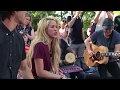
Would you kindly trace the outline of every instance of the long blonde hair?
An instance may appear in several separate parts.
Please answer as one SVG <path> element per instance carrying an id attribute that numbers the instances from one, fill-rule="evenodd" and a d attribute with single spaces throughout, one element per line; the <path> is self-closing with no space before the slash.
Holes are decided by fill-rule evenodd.
<path id="1" fill-rule="evenodd" d="M 38 24 L 38 26 L 35 37 L 34 38 L 31 43 L 30 48 L 28 53 L 27 58 L 29 61 L 30 66 L 32 69 L 32 63 L 31 62 L 35 45 L 40 42 L 47 43 L 49 42 L 49 37 L 47 33 L 49 22 L 51 20 L 52 20 L 56 21 L 58 30 L 59 30 L 59 21 L 53 17 L 47 17 L 42 19 L 41 19 Z M 55 70 L 58 70 L 59 66 L 60 58 L 61 51 L 60 53 L 59 39 L 59 32 L 57 33 L 58 37 L 53 39 L 51 47 L 52 53 L 52 65 L 54 66 Z"/>

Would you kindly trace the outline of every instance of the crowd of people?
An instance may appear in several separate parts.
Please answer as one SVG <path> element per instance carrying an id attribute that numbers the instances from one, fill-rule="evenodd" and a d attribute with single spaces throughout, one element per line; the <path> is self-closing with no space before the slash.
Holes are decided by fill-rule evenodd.
<path id="1" fill-rule="evenodd" d="M 38 24 L 37 30 L 34 30 L 31 24 L 32 22 L 30 13 L 26 11 L 0 11 L 0 15 L 1 19 L 0 24 L 0 51 L 1 49 L 0 56 L 0 79 L 108 79 L 109 77 L 108 73 L 111 75 L 110 78 L 115 79 L 120 79 L 120 72 L 119 61 L 120 53 L 119 55 L 120 49 L 120 43 L 119 24 L 117 24 L 119 21 L 119 16 L 115 16 L 112 11 L 96 11 L 94 18 L 90 21 L 90 26 L 87 33 L 87 39 L 85 36 L 83 19 L 80 15 L 81 11 L 73 11 L 73 14 L 64 18 L 60 21 L 56 18 L 51 16 L 46 17 L 41 19 Z M 106 53 L 113 52 L 115 53 L 108 56 L 101 55 L 102 51 L 105 53 L 105 50 L 100 50 L 96 53 L 94 50 L 93 44 L 97 46 L 98 49 L 101 46 L 106 47 Z M 89 51 L 88 52 L 88 56 L 91 61 L 90 62 L 92 63 L 97 62 L 101 62 L 95 66 L 89 66 L 86 62 L 85 54 L 85 50 Z M 101 61 L 108 58 L 108 62 L 104 64 Z"/>

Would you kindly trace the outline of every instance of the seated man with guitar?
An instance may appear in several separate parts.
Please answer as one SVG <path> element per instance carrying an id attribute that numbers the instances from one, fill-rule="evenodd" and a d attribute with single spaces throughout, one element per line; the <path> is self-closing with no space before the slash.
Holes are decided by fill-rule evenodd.
<path id="1" fill-rule="evenodd" d="M 112 19 L 108 18 L 107 17 L 104 21 L 102 27 L 103 25 L 103 30 L 99 30 L 95 32 L 89 37 L 85 40 L 86 49 L 84 53 L 85 61 L 85 63 L 89 66 L 98 66 L 98 71 L 100 75 L 101 79 L 108 79 L 107 72 L 107 71 L 111 74 L 114 79 L 120 79 L 120 68 L 117 63 L 118 59 L 119 61 L 120 53 L 120 34 L 113 29 L 114 27 Z"/>

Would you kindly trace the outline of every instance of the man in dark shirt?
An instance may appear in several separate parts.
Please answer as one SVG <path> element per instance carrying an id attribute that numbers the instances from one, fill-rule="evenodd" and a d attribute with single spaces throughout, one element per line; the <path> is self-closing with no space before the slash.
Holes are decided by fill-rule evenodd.
<path id="1" fill-rule="evenodd" d="M 70 21 L 69 19 L 68 25 L 70 29 L 71 27 L 70 31 L 70 35 L 69 33 L 71 39 L 71 43 L 70 47 L 74 50 L 74 54 L 76 55 L 76 58 L 80 58 L 76 60 L 76 63 L 80 66 L 85 70 L 86 70 L 90 69 L 85 65 L 83 55 L 85 47 L 84 43 L 85 35 L 84 37 L 83 23 L 82 18 L 78 15 L 80 15 L 80 11 L 73 11 L 73 19 L 72 17 Z"/>
<path id="2" fill-rule="evenodd" d="M 29 67 L 28 66 L 26 59 L 25 61 L 26 56 L 25 51 L 25 45 L 24 41 L 22 37 L 15 29 L 17 25 L 18 24 L 23 23 L 25 15 L 25 11 L 0 11 L 1 20 L 3 20 L 0 23 L 0 79 L 17 79 L 18 70 L 20 70 L 22 72 L 23 78 L 29 79 L 33 79 L 33 75 L 32 74 Z"/>
<path id="3" fill-rule="evenodd" d="M 80 11 L 73 11 L 74 15 L 72 19 L 71 17 L 71 19 L 68 23 L 69 28 L 71 28 L 70 34 L 71 42 L 71 47 L 74 51 L 76 56 L 79 57 L 83 57 L 84 42 L 84 35 L 83 26 L 83 22 L 80 16 L 79 17 Z"/>

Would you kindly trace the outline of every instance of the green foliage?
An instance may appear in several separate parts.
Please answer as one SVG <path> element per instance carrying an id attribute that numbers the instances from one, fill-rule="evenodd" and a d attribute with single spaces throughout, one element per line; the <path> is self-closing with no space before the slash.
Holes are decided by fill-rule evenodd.
<path id="1" fill-rule="evenodd" d="M 68 14 L 68 11 L 60 11 L 60 14 L 54 13 L 57 11 L 30 11 L 32 18 L 32 26 L 36 32 L 37 28 L 37 25 L 40 19 L 45 17 L 48 16 L 53 16 L 61 19 L 67 12 Z M 83 11 L 81 14 L 81 16 L 83 20 L 84 24 L 84 29 L 86 37 L 87 35 L 87 30 L 90 26 L 90 22 L 93 18 L 95 14 L 95 12 L 93 11 Z"/>
<path id="2" fill-rule="evenodd" d="M 62 17 L 69 11 L 61 11 L 61 13 L 60 14 L 54 13 L 57 11 L 30 11 L 32 18 L 32 26 L 36 32 L 37 28 L 37 25 L 40 19 L 41 19 L 47 16 L 52 16 L 57 17 L 55 18 L 61 17 L 62 20 Z"/>
<path id="3" fill-rule="evenodd" d="M 53 16 L 58 17 L 58 14 L 55 14 L 55 11 L 30 11 L 32 18 L 32 26 L 36 32 L 37 28 L 37 25 L 40 20 L 41 19 L 47 16 Z"/>
<path id="4" fill-rule="evenodd" d="M 85 36 L 86 38 L 87 36 L 87 29 L 90 28 L 90 23 L 93 18 L 94 18 L 95 14 L 95 12 L 93 11 L 83 11 L 81 14 L 83 21 L 84 28 Z"/>
<path id="5" fill-rule="evenodd" d="M 113 13 L 117 15 L 120 15 L 120 11 L 114 11 Z"/>

